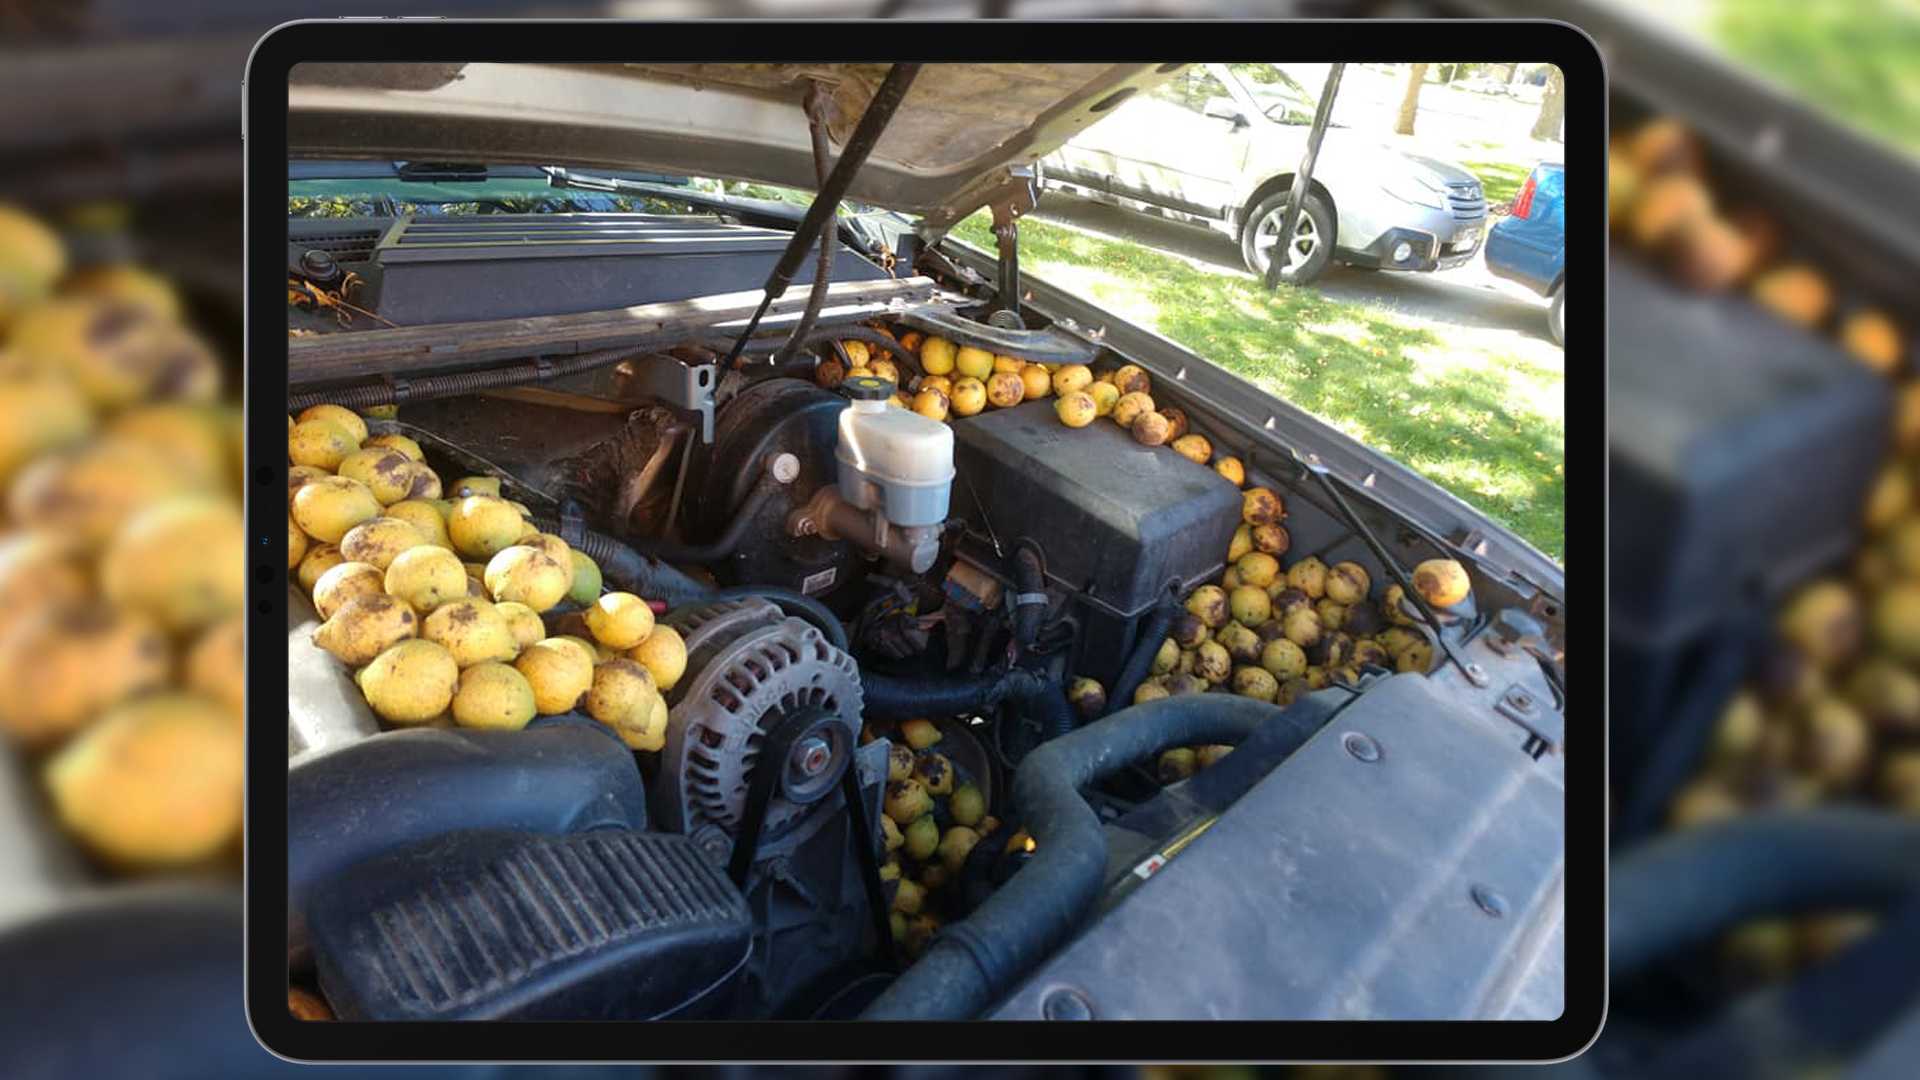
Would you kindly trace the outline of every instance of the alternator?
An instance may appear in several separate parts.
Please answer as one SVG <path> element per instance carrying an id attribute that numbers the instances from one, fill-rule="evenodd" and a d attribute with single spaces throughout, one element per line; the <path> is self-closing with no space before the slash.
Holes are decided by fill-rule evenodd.
<path id="1" fill-rule="evenodd" d="M 689 674 L 669 693 L 670 723 L 653 801 L 660 827 L 693 835 L 714 826 L 732 836 L 746 813 L 749 784 L 757 767 L 782 769 L 759 834 L 769 838 L 797 818 L 804 807 L 830 792 L 853 758 L 863 701 L 856 662 L 804 620 L 788 617 L 774 604 L 750 597 L 681 609 L 664 620 L 685 638 Z M 767 734 L 789 720 L 808 726 L 793 742 L 789 760 L 763 763 L 758 759 Z"/>

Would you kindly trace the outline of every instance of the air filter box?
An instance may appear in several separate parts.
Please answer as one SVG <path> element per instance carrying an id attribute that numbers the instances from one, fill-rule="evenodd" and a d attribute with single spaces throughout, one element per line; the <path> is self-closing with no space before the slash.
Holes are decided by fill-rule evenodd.
<path id="1" fill-rule="evenodd" d="M 1061 425 L 1049 399 L 982 414 L 955 423 L 957 480 L 952 497 L 954 513 L 969 524 L 969 548 L 982 561 L 996 566 L 990 537 L 997 536 L 1004 547 L 1023 535 L 1041 543 L 1050 586 L 1073 596 L 1082 625 L 1081 655 L 1075 658 L 1075 671 L 1106 681 L 1117 672 L 1137 630 L 1136 621 L 1174 587 L 1182 592 L 1218 575 L 1242 511 L 1240 490 L 1212 470 L 1167 449 L 1142 446 L 1116 425 L 1098 421 L 1080 430 Z"/>

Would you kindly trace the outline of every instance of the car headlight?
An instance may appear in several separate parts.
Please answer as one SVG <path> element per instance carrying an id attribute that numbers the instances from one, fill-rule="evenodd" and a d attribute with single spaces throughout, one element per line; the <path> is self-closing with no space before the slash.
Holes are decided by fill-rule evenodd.
<path id="1" fill-rule="evenodd" d="M 1430 186 L 1416 175 L 1410 174 L 1389 175 L 1382 183 L 1383 190 L 1394 197 L 1412 204 L 1438 210 L 1447 209 L 1444 192 Z"/>

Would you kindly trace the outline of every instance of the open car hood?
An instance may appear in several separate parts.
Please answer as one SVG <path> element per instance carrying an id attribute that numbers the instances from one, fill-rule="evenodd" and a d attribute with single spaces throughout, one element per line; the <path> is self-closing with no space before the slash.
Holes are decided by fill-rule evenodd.
<path id="1" fill-rule="evenodd" d="M 582 166 L 637 169 L 762 182 L 811 191 L 817 184 L 802 99 L 813 79 L 833 88 L 829 132 L 838 154 L 889 68 L 888 64 L 371 64 L 309 63 L 294 67 L 289 80 L 288 150 L 293 156 Z M 928 64 L 922 69 L 846 197 L 925 218 L 925 227 L 938 232 L 986 203 L 1006 181 L 1007 167 L 1032 163 L 1098 120 L 1127 96 L 1171 78 L 1179 64 Z"/>

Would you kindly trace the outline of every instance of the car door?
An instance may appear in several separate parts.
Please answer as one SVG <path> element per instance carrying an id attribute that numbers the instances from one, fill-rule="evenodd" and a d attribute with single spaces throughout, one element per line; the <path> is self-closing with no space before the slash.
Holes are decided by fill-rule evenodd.
<path id="1" fill-rule="evenodd" d="M 1046 172 L 1067 182 L 1210 218 L 1223 216 L 1246 159 L 1250 120 L 1219 78 L 1203 65 L 1192 65 L 1173 80 L 1134 96 L 1060 150 Z"/>

